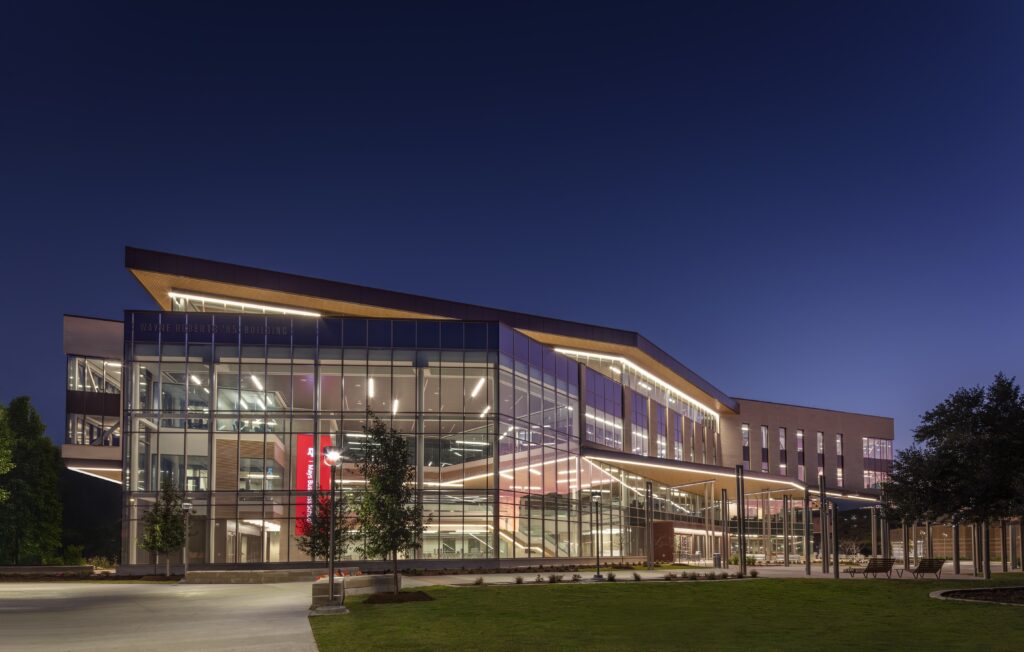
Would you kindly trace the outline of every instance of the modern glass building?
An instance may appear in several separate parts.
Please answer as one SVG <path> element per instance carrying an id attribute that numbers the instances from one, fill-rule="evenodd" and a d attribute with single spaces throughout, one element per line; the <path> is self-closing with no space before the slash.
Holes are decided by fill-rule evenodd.
<path id="1" fill-rule="evenodd" d="M 416 566 L 520 564 L 605 558 L 726 562 L 737 553 L 742 516 L 748 555 L 798 560 L 813 539 L 809 514 L 821 474 L 832 497 L 871 502 L 891 460 L 892 419 L 731 398 L 636 333 L 130 248 L 125 265 L 154 298 L 157 310 L 128 310 L 116 330 L 75 318 L 65 319 L 69 403 L 66 458 L 70 467 L 123 484 L 123 565 L 151 564 L 151 555 L 138 547 L 141 517 L 153 504 L 161 481 L 168 478 L 186 492 L 195 509 L 188 548 L 190 565 L 309 564 L 294 542 L 298 524 L 310 514 L 316 492 L 330 489 L 330 474 L 318 451 L 329 444 L 346 451 L 335 489 L 351 501 L 363 484 L 356 466 L 366 441 L 362 429 L 371 411 L 408 438 L 427 525 L 420 549 L 408 552 L 403 564 Z M 815 433 L 829 445 L 818 457 L 804 455 L 804 433 Z M 82 394 L 117 396 L 96 400 Z M 345 556 L 359 558 L 354 546 Z"/>

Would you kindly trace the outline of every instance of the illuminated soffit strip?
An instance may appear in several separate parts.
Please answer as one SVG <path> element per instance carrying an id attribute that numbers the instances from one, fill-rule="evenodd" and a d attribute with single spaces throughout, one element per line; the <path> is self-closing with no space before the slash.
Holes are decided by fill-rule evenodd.
<path id="1" fill-rule="evenodd" d="M 584 459 L 596 460 L 606 462 L 616 466 L 625 464 L 634 465 L 678 471 L 688 471 L 691 469 L 682 469 L 678 467 L 648 463 L 644 462 L 601 457 L 599 456 L 587 455 Z M 787 485 L 796 489 L 803 490 L 804 486 L 792 481 L 775 479 L 747 475 L 746 479 L 776 484 Z M 691 471 L 699 473 L 724 477 L 735 478 L 735 473 L 722 472 L 711 470 L 700 469 Z"/>
<path id="2" fill-rule="evenodd" d="M 285 308 L 263 304 L 252 303 L 209 296 L 198 295 L 169 291 L 167 295 L 173 299 L 181 299 L 214 303 L 226 306 L 236 306 L 240 308 L 246 308 L 284 315 L 291 315 L 313 317 L 321 317 L 320 313 L 289 308 Z"/>
<path id="3" fill-rule="evenodd" d="M 716 421 L 720 418 L 717 411 L 697 400 L 642 368 L 624 357 L 571 349 L 555 348 L 556 352 L 572 356 L 591 357 L 616 362 L 630 368 L 635 372 L 675 394 L 687 401 L 700 407 L 714 415 Z"/>
<path id="4" fill-rule="evenodd" d="M 92 467 L 81 467 L 69 466 L 68 468 L 73 471 L 92 477 L 114 483 L 120 486 L 122 484 L 121 480 L 116 480 L 90 471 L 85 469 Z M 110 471 L 112 472 L 118 469 L 93 469 L 99 471 Z"/>

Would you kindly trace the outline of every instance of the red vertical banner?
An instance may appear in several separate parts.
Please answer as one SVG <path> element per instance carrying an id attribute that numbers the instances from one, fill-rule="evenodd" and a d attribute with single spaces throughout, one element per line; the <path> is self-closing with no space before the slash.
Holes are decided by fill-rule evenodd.
<path id="1" fill-rule="evenodd" d="M 324 460 L 316 441 L 316 436 L 312 434 L 297 434 L 296 439 L 295 472 L 295 489 L 309 494 L 297 497 L 295 531 L 296 536 L 301 535 L 301 525 L 303 520 L 308 520 L 312 517 L 314 506 L 312 495 L 317 486 L 316 477 L 316 466 L 319 459 L 320 469 L 319 490 L 324 491 L 330 490 L 330 467 Z M 328 434 L 320 437 L 322 446 L 330 445 L 332 440 Z"/>

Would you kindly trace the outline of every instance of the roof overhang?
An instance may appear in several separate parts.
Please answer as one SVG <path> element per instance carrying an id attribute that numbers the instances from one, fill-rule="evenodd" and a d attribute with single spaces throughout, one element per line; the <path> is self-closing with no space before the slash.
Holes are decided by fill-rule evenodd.
<path id="1" fill-rule="evenodd" d="M 62 444 L 61 449 L 61 454 L 66 467 L 70 470 L 118 484 L 122 484 L 122 450 L 120 446 L 100 446 L 73 444 Z"/>
<path id="2" fill-rule="evenodd" d="M 730 496 L 735 497 L 737 488 L 736 480 L 737 474 L 734 468 L 644 457 L 619 452 L 602 450 L 583 446 L 582 458 L 623 469 L 670 487 L 693 487 L 702 483 L 713 486 L 714 495 L 718 496 L 724 488 Z M 792 478 L 753 471 L 744 470 L 744 492 L 748 495 L 769 492 L 773 498 L 787 496 L 803 498 L 806 489 L 810 491 L 811 498 L 818 498 L 817 488 L 808 486 Z M 838 491 L 831 489 L 826 491 L 827 498 L 860 503 L 877 503 L 878 497 Z"/>
<path id="3" fill-rule="evenodd" d="M 207 260 L 127 247 L 124 264 L 163 310 L 171 309 L 171 291 L 313 311 L 328 316 L 405 319 L 448 319 L 503 322 L 544 344 L 622 356 L 655 375 L 660 376 L 719 412 L 739 413 L 736 401 L 636 332 L 586 324 L 314 278 Z"/>

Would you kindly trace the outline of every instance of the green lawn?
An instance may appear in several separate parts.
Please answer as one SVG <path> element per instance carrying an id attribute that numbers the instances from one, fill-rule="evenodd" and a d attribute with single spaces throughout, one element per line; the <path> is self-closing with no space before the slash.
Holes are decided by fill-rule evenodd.
<path id="1" fill-rule="evenodd" d="M 948 602 L 928 598 L 928 592 L 941 588 L 982 586 L 980 582 L 856 580 L 850 581 L 759 579 L 744 581 L 621 582 L 596 585 L 536 585 L 429 589 L 435 601 L 394 605 L 365 605 L 359 597 L 347 601 L 351 614 L 311 618 L 311 625 L 320 650 L 409 649 L 684 649 L 796 650 L 801 649 L 941 649 L 1020 650 L 1024 642 L 1024 607 Z M 991 584 L 1024 584 L 1021 573 L 994 580 Z"/>

